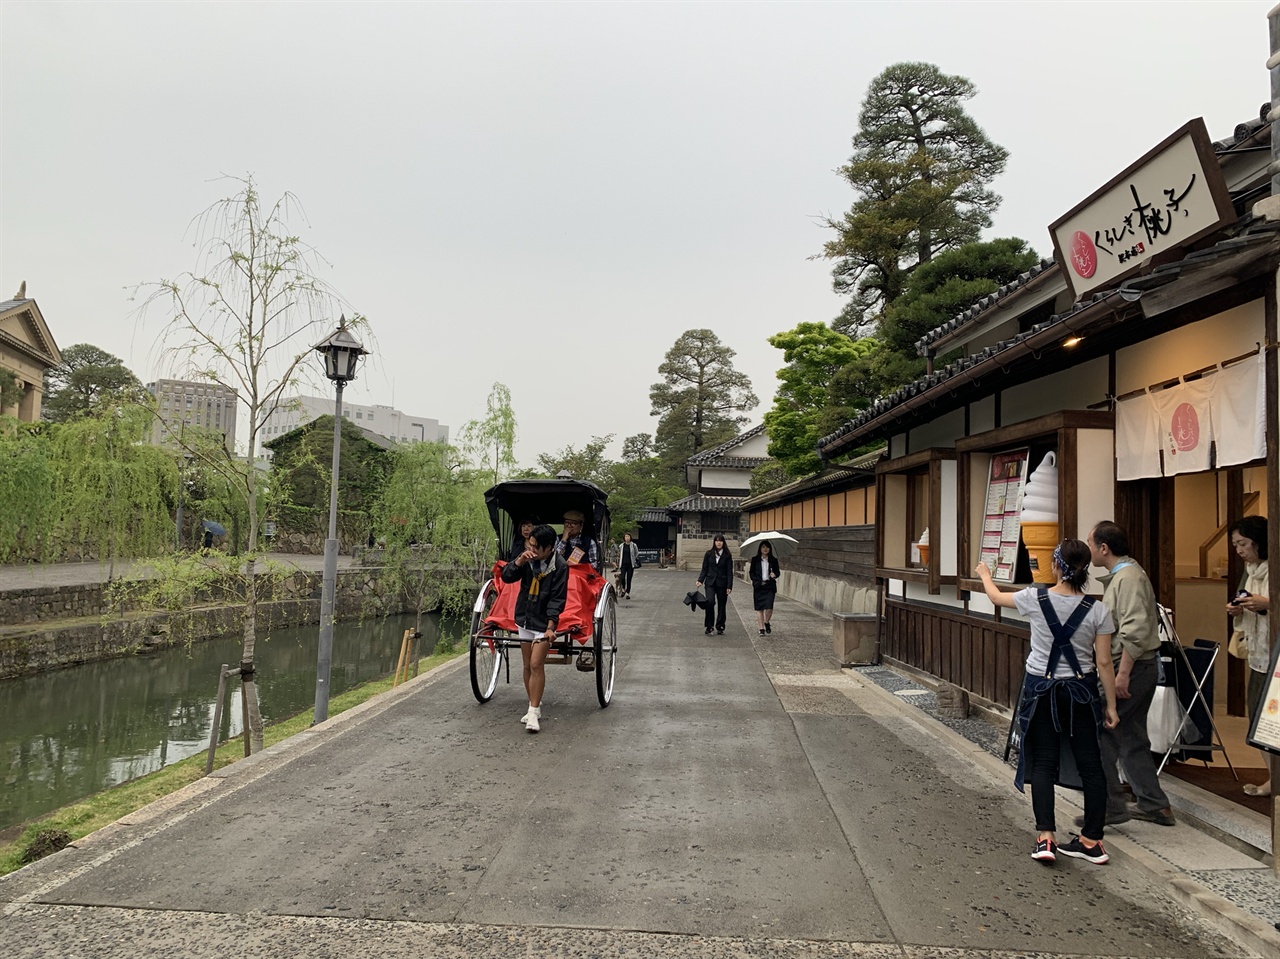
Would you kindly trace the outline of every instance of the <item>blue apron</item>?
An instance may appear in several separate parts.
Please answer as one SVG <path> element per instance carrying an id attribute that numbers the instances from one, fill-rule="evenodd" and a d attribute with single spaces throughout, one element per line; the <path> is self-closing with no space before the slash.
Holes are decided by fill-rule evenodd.
<path id="1" fill-rule="evenodd" d="M 1017 709 L 1017 724 L 1021 732 L 1015 783 L 1020 792 L 1025 790 L 1025 739 L 1033 716 L 1044 700 L 1051 710 L 1054 729 L 1061 733 L 1063 726 L 1058 710 L 1057 689 L 1066 689 L 1070 695 L 1072 715 L 1066 718 L 1068 734 L 1073 727 L 1075 706 L 1088 704 L 1094 713 L 1095 727 L 1101 724 L 1103 718 L 1098 693 L 1097 673 L 1084 674 L 1070 640 L 1096 601 L 1090 597 L 1084 596 L 1065 624 L 1059 622 L 1046 588 L 1038 590 L 1039 607 L 1054 638 L 1044 675 L 1026 674 Z M 1078 790 L 1082 787 L 1068 739 L 1062 739 L 1057 784 Z M 1060 658 L 1065 660 L 1074 675 L 1067 678 L 1055 678 L 1054 673 Z"/>

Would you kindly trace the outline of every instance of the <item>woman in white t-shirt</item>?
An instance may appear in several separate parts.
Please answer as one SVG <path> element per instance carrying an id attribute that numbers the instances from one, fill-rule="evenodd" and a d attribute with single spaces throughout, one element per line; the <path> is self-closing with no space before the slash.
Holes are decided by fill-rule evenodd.
<path id="1" fill-rule="evenodd" d="M 1022 738 L 1015 784 L 1020 791 L 1029 779 L 1038 834 L 1032 858 L 1051 864 L 1058 853 L 1102 865 L 1110 859 L 1102 843 L 1108 794 L 1098 739 L 1099 722 L 1110 729 L 1118 725 L 1110 639 L 1116 628 L 1105 605 L 1084 595 L 1091 555 L 1087 543 L 1067 538 L 1055 549 L 1052 560 L 1057 582 L 1050 588 L 1029 587 L 1014 593 L 1002 592 L 993 582 L 986 563 L 979 563 L 974 572 L 982 579 L 986 596 L 996 607 L 1017 608 L 1029 621 L 1031 646 L 1018 717 Z M 1057 846 L 1053 790 L 1060 774 L 1059 760 L 1063 747 L 1070 749 L 1083 785 L 1085 814 L 1081 834 L 1062 846 Z M 1099 702 L 1099 680 L 1105 702 Z"/>

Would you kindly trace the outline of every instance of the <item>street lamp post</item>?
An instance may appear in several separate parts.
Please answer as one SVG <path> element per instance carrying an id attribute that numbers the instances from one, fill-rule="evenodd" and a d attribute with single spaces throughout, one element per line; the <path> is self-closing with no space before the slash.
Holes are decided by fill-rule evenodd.
<path id="1" fill-rule="evenodd" d="M 325 545 L 314 717 L 313 724 L 324 722 L 328 717 L 330 671 L 332 654 L 338 547 L 337 532 L 337 493 L 339 477 L 343 391 L 346 383 L 354 379 L 359 358 L 367 352 L 346 327 L 345 315 L 341 315 L 337 330 L 313 348 L 324 357 L 326 377 L 334 382 L 336 391 L 328 534 Z"/>

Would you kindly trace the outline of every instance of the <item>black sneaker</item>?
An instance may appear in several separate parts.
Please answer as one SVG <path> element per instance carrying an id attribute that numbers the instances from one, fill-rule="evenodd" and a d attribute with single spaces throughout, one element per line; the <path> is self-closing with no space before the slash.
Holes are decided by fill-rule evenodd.
<path id="1" fill-rule="evenodd" d="M 764 631 L 767 633 L 771 633 L 771 627 L 770 623 L 766 622 L 765 624 Z"/>
<path id="2" fill-rule="evenodd" d="M 760 629 L 758 634 L 762 637 L 766 635 L 766 630 L 764 629 Z"/>
<path id="3" fill-rule="evenodd" d="M 724 628 L 718 628 L 716 631 L 717 635 L 723 635 L 724 633 Z"/>
<path id="4" fill-rule="evenodd" d="M 1033 859 L 1049 864 L 1053 863 L 1056 859 L 1057 845 L 1053 840 L 1045 839 L 1037 840 L 1034 851 L 1031 855 Z"/>
<path id="5" fill-rule="evenodd" d="M 1109 862 L 1109 857 L 1101 841 L 1092 846 L 1086 846 L 1079 837 L 1074 835 L 1069 843 L 1059 846 L 1057 851 L 1063 855 L 1088 861 L 1095 864 L 1101 865 Z"/>
<path id="6" fill-rule="evenodd" d="M 704 629 L 706 635 L 711 635 L 713 631 L 712 628 L 708 627 Z"/>

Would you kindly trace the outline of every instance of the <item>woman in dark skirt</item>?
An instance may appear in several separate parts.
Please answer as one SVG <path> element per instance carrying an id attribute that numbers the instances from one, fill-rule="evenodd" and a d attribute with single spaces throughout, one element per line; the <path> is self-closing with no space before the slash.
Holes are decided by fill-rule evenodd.
<path id="1" fill-rule="evenodd" d="M 763 541 L 758 548 L 757 555 L 750 561 L 749 576 L 753 586 L 753 603 L 757 614 L 760 636 L 771 633 L 771 620 L 780 572 L 778 560 L 773 554 L 769 543 Z"/>

